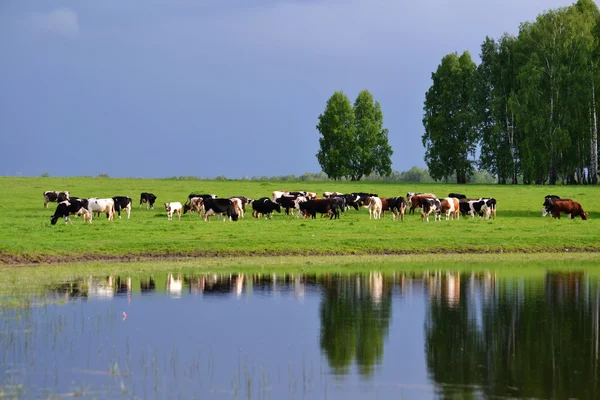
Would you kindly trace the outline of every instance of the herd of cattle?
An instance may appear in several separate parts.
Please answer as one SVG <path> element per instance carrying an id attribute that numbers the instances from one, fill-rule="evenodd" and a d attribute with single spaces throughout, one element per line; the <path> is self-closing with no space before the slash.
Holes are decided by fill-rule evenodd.
<path id="1" fill-rule="evenodd" d="M 324 192 L 320 199 L 315 192 L 295 191 L 274 191 L 270 197 L 263 197 L 255 200 L 242 196 L 232 196 L 228 198 L 219 198 L 213 194 L 190 194 L 186 202 L 165 202 L 164 207 L 169 221 L 176 214 L 180 220 L 182 214 L 196 212 L 206 221 L 213 215 L 220 215 L 225 219 L 236 221 L 245 215 L 247 207 L 252 207 L 252 216 L 256 218 L 271 218 L 274 212 L 280 213 L 283 208 L 286 215 L 315 219 L 317 214 L 334 219 L 340 218 L 340 214 L 352 208 L 356 210 L 365 207 L 369 209 L 369 219 L 380 219 L 386 211 L 391 213 L 394 220 L 398 219 L 403 221 L 407 208 L 409 214 L 414 214 L 416 209 L 421 209 L 421 220 L 429 222 L 429 218 L 433 213 L 434 221 L 441 220 L 443 214 L 446 219 L 458 219 L 460 215 L 490 219 L 496 219 L 496 198 L 468 198 L 463 194 L 451 193 L 445 198 L 439 199 L 432 193 L 407 193 L 406 197 L 401 196 L 384 198 L 372 193 L 357 192 L 348 194 L 336 192 Z M 67 223 L 71 223 L 70 215 L 82 216 L 84 222 L 92 222 L 93 216 L 105 213 L 109 221 L 113 219 L 116 212 L 121 219 L 121 210 L 130 218 L 132 199 L 126 196 L 117 196 L 110 198 L 82 198 L 70 196 L 70 192 L 45 191 L 44 196 L 44 208 L 51 202 L 58 202 L 55 213 L 51 218 L 51 224 L 55 225 L 58 219 L 64 218 Z M 580 216 L 585 220 L 588 216 L 579 203 L 550 194 L 544 198 L 542 216 L 549 214 L 558 219 L 561 213 L 569 214 L 571 219 Z M 145 204 L 147 209 L 153 209 L 157 196 L 144 191 L 140 196 L 140 207 Z"/>

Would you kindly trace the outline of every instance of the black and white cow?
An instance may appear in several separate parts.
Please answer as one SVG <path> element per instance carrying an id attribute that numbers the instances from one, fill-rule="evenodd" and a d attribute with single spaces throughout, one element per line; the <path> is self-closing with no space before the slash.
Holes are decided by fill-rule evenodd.
<path id="1" fill-rule="evenodd" d="M 293 192 L 290 192 L 291 193 L 287 195 L 286 194 L 282 195 L 276 199 L 276 202 L 281 205 L 281 207 L 285 209 L 285 214 L 288 215 L 290 214 L 290 209 L 294 209 L 295 207 L 297 198 L 302 197 L 304 197 L 298 193 L 300 192 L 294 192 L 296 194 L 291 194 Z"/>
<path id="2" fill-rule="evenodd" d="M 114 211 L 118 213 L 119 218 L 121 219 L 121 210 L 123 210 L 127 213 L 127 217 L 129 220 L 132 206 L 132 201 L 130 197 L 126 196 L 116 196 L 111 198 L 114 200 Z"/>
<path id="3" fill-rule="evenodd" d="M 51 216 L 51 224 L 54 226 L 59 218 L 64 218 L 67 223 L 72 223 L 69 217 L 71 215 L 83 215 L 83 219 L 84 223 L 89 220 L 91 224 L 91 215 L 87 208 L 88 208 L 88 203 L 87 199 L 70 199 L 58 203 L 57 207 L 53 216 Z"/>
<path id="4" fill-rule="evenodd" d="M 69 199 L 71 194 L 67 191 L 46 191 L 43 193 L 44 201 L 44 207 L 47 208 L 49 203 L 52 202 L 61 202 Z"/>
<path id="5" fill-rule="evenodd" d="M 276 211 L 281 214 L 281 205 L 278 203 L 272 200 L 267 197 L 263 197 L 252 202 L 253 213 L 253 217 L 258 218 L 262 215 L 266 218 L 272 218 L 273 212 Z"/>
<path id="6" fill-rule="evenodd" d="M 544 218 L 547 214 L 551 213 L 553 206 L 553 201 L 557 200 L 572 201 L 571 199 L 563 198 L 559 196 L 555 195 L 546 195 L 544 199 L 543 207 L 542 211 L 542 215 Z"/>
<path id="7" fill-rule="evenodd" d="M 464 217 L 467 214 L 471 214 L 472 218 L 475 218 L 475 214 L 478 214 L 482 218 L 485 214 L 485 219 L 489 219 L 492 215 L 494 220 L 496 217 L 496 200 L 493 198 L 481 198 L 477 199 L 461 199 L 459 205 L 461 213 Z"/>
<path id="8" fill-rule="evenodd" d="M 422 207 L 421 217 L 422 221 L 427 220 L 425 221 L 429 222 L 429 215 L 434 212 L 434 221 L 441 220 L 441 214 L 442 208 L 440 200 L 436 198 L 423 198 L 419 201 L 421 201 L 421 209 Z"/>
<path id="9" fill-rule="evenodd" d="M 204 220 L 208 222 L 208 218 L 212 215 L 221 214 L 229 218 L 228 220 L 237 221 L 239 217 L 235 210 L 233 202 L 229 199 L 207 198 L 203 200 L 204 212 Z"/>
<path id="10" fill-rule="evenodd" d="M 147 209 L 150 208 L 150 209 L 154 209 L 153 207 L 155 202 L 157 198 L 158 197 L 153 194 L 148 192 L 142 192 L 140 196 L 140 206 L 141 208 L 142 204 L 146 204 Z"/>

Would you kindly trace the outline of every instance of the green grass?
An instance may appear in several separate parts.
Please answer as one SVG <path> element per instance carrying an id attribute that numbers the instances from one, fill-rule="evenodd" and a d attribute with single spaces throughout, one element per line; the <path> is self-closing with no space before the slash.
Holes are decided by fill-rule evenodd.
<path id="1" fill-rule="evenodd" d="M 210 181 L 151 179 L 73 178 L 28 178 L 0 177 L 0 263 L 13 263 L 113 259 L 135 260 L 150 257 L 168 257 L 211 256 L 226 257 L 283 255 L 292 263 L 295 256 L 441 253 L 520 253 L 600 251 L 600 213 L 600 188 L 584 186 L 530 186 L 410 184 L 359 182 L 312 182 Z M 249 215 L 237 222 L 203 221 L 196 215 L 184 215 L 181 220 L 168 221 L 162 203 L 169 201 L 185 201 L 190 192 L 214 193 L 222 197 L 241 195 L 254 198 L 271 195 L 272 190 L 286 190 L 333 191 L 349 192 L 356 191 L 374 192 L 383 197 L 405 195 L 407 191 L 432 192 L 442 197 L 451 192 L 465 193 L 468 197 L 491 196 L 498 200 L 498 218 L 494 221 L 467 218 L 454 221 L 422 223 L 418 214 L 407 216 L 404 222 L 393 221 L 389 214 L 379 221 L 370 220 L 367 209 L 347 211 L 340 220 L 318 219 L 299 219 L 277 213 L 272 220 L 254 219 Z M 48 218 L 54 213 L 56 202 L 44 210 L 42 194 L 46 190 L 67 190 L 78 197 L 129 195 L 134 203 L 131 219 L 107 221 L 105 217 L 95 218 L 92 225 L 84 225 L 81 218 L 75 218 L 72 226 L 60 221 L 52 227 Z M 541 218 L 541 205 L 546 194 L 555 194 L 579 201 L 591 217 L 589 221 Z M 158 197 L 155 210 L 138 209 L 139 195 L 142 191 L 154 192 Z"/>

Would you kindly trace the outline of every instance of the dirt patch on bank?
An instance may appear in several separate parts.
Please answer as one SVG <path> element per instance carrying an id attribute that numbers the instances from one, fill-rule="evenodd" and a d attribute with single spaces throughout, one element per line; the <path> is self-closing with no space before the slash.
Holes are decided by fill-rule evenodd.
<path id="1" fill-rule="evenodd" d="M 501 248 L 491 249 L 471 248 L 466 247 L 452 250 L 444 249 L 421 251 L 390 251 L 382 250 L 365 252 L 361 251 L 326 252 L 320 251 L 271 251 L 267 250 L 261 251 L 234 251 L 228 252 L 218 251 L 172 252 L 161 252 L 146 254 L 131 254 L 111 255 L 95 253 L 67 254 L 57 254 L 53 255 L 41 254 L 12 254 L 0 251 L 0 265 L 21 266 L 44 265 L 78 263 L 85 262 L 141 262 L 164 261 L 174 261 L 198 259 L 236 258 L 249 257 L 306 257 L 329 256 L 364 256 L 375 255 L 382 256 L 391 255 L 458 254 L 512 254 L 561 253 L 600 253 L 600 247 L 581 248 L 573 249 L 569 248 L 551 249 L 512 249 L 508 250 Z"/>

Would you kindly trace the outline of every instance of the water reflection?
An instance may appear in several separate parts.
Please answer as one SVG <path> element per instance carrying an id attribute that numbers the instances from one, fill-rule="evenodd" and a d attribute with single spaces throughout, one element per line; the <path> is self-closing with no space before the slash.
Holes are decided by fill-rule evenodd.
<path id="1" fill-rule="evenodd" d="M 305 396 L 311 389 L 313 397 L 362 398 L 365 392 L 354 392 L 352 377 L 377 389 L 378 397 L 397 397 L 398 383 L 411 377 L 406 383 L 422 391 L 404 393 L 409 398 L 521 397 L 526 398 L 600 398 L 598 360 L 600 349 L 600 287 L 598 278 L 582 272 L 547 272 L 532 276 L 500 276 L 494 271 L 462 272 L 435 270 L 414 272 L 331 274 L 277 274 L 245 273 L 235 274 L 159 273 L 149 276 L 84 276 L 69 282 L 41 283 L 48 299 L 61 299 L 57 307 L 44 306 L 41 299 L 20 308 L 0 307 L 0 369 L 17 372 L 0 379 L 0 389 L 21 379 L 34 386 L 61 388 L 63 383 L 77 381 L 76 370 L 106 370 L 106 365 L 126 367 L 127 373 L 110 372 L 142 397 L 151 388 L 162 397 L 187 397 L 188 391 L 161 392 L 161 388 L 186 381 L 190 390 L 231 390 L 240 397 L 289 397 L 291 388 L 298 389 L 301 379 Z M 400 357 L 398 351 L 406 347 L 416 349 L 422 356 Z M 38 362 L 64 356 L 72 365 Z M 121 313 L 133 303 L 137 308 L 129 312 L 125 326 Z M 331 373 L 332 379 L 345 379 L 347 387 L 327 378 Z M 112 335 L 119 339 L 109 343 L 105 340 Z M 209 389 L 201 385 L 210 376 Z M 404 321 L 394 325 L 394 318 Z M 292 372 L 302 370 L 301 377 Z"/>

